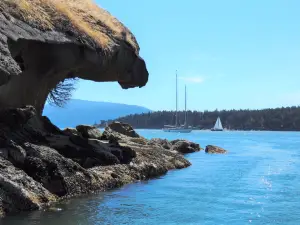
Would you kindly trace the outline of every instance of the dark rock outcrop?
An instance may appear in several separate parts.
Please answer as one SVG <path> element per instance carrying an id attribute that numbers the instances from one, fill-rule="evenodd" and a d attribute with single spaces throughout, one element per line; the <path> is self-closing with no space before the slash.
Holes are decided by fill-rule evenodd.
<path id="1" fill-rule="evenodd" d="M 169 141 L 165 139 L 156 138 L 152 138 L 148 143 L 148 145 L 153 146 L 158 146 L 165 149 L 174 151 L 178 152 L 182 154 L 192 153 L 200 151 L 201 149 L 200 145 L 196 143 L 185 140 L 177 140 Z"/>
<path id="2" fill-rule="evenodd" d="M 108 143 L 103 143 L 96 139 L 88 139 L 77 135 L 67 136 L 57 135 L 53 135 L 50 137 L 46 137 L 50 147 L 55 149 L 62 155 L 71 159 L 75 161 L 85 168 L 88 168 L 84 165 L 88 165 L 84 162 L 88 159 L 94 159 L 95 165 L 100 166 L 115 164 L 121 163 L 122 159 L 122 150 L 118 155 L 114 155 L 113 152 Z"/>
<path id="3" fill-rule="evenodd" d="M 191 164 L 181 155 L 174 151 L 168 150 L 160 145 L 148 145 L 149 140 L 142 137 L 132 137 L 132 130 L 128 136 L 108 128 L 111 139 L 103 140 L 106 136 L 104 131 L 101 140 L 81 137 L 81 135 L 61 131 L 45 117 L 40 117 L 32 106 L 22 108 L 0 109 L 0 216 L 21 210 L 32 210 L 39 209 L 55 201 L 61 197 L 66 197 L 98 191 L 102 191 L 121 186 L 132 181 L 147 179 L 165 174 L 168 170 L 184 168 Z M 133 130 L 131 127 L 125 129 Z"/>
<path id="4" fill-rule="evenodd" d="M 86 171 L 79 165 L 72 160 L 64 157 L 56 150 L 39 144 L 31 144 L 27 143 L 24 147 L 28 155 L 27 156 L 24 164 L 22 167 L 25 172 L 35 180 L 40 183 L 49 191 L 54 194 L 58 196 L 64 196 L 68 194 L 73 194 L 88 193 L 90 188 L 92 187 L 92 178 L 90 174 Z"/>
<path id="5" fill-rule="evenodd" d="M 99 129 L 93 126 L 85 125 L 79 125 L 75 127 L 77 128 L 76 129 L 81 135 L 81 136 L 85 138 L 100 139 L 102 134 L 101 133 Z"/>
<path id="6" fill-rule="evenodd" d="M 76 135 L 80 136 L 81 135 L 78 131 L 77 129 L 73 128 L 65 128 L 63 131 L 64 134 L 68 136 Z"/>
<path id="7" fill-rule="evenodd" d="M 140 137 L 133 129 L 129 124 L 124 123 L 116 121 L 108 125 L 108 129 L 109 128 L 113 131 L 124 135 L 129 137 L 138 138 Z"/>
<path id="8" fill-rule="evenodd" d="M 208 145 L 207 147 L 206 145 L 205 151 L 206 153 L 213 154 L 223 154 L 227 153 L 227 150 L 224 149 L 220 147 L 212 145 Z"/>
<path id="9" fill-rule="evenodd" d="M 200 151 L 201 149 L 199 145 L 199 144 L 185 140 L 177 140 L 170 142 L 173 144 L 172 149 L 183 154 L 192 153 Z"/>
<path id="10" fill-rule="evenodd" d="M 10 162 L 6 159 L 0 156 L 0 217 L 8 213 L 12 212 L 16 212 L 24 210 L 35 210 L 40 209 L 44 206 L 51 203 L 57 200 L 57 197 L 49 192 L 42 184 L 36 181 L 22 170 L 18 169 Z"/>
<path id="11" fill-rule="evenodd" d="M 22 107 L 26 105 L 33 105 L 41 115 L 48 93 L 65 79 L 78 77 L 87 80 L 92 80 L 97 82 L 106 81 L 117 81 L 124 89 L 144 86 L 148 80 L 148 74 L 144 60 L 139 55 L 139 47 L 133 35 L 126 27 L 107 12 L 88 0 L 52 1 L 28 0 L 0 0 L 0 105 L 7 107 Z"/>
<path id="12" fill-rule="evenodd" d="M 160 146 L 165 149 L 170 150 L 172 146 L 172 144 L 166 139 L 155 138 L 151 139 L 148 143 L 148 145 L 156 145 Z"/>
<path id="13" fill-rule="evenodd" d="M 146 145 L 148 144 L 148 140 L 138 135 L 129 124 L 127 124 L 119 122 L 113 122 L 106 127 L 102 135 L 101 139 L 103 140 L 107 140 L 111 143 L 121 142 L 130 143 L 128 142 L 135 144 Z"/>

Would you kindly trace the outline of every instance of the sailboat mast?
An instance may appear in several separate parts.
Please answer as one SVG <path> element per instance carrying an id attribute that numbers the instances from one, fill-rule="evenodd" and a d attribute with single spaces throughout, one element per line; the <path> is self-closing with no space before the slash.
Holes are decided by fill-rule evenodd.
<path id="1" fill-rule="evenodd" d="M 176 72 L 176 116 L 175 125 L 177 128 L 178 122 L 178 111 L 177 113 L 178 109 L 178 97 L 177 84 L 178 86 L 177 81 L 177 69 Z"/>
<path id="2" fill-rule="evenodd" d="M 186 112 L 187 106 L 187 99 L 186 88 L 186 84 L 185 86 L 185 123 L 183 124 L 187 125 L 187 110 Z"/>

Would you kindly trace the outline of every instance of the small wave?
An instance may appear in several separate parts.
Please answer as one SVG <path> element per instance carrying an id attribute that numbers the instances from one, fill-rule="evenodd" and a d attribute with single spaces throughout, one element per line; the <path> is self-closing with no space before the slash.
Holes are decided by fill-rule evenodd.
<path id="1" fill-rule="evenodd" d="M 272 189 L 272 182 L 267 179 L 264 177 L 263 176 L 261 180 L 262 182 L 262 183 L 268 187 L 268 189 Z"/>

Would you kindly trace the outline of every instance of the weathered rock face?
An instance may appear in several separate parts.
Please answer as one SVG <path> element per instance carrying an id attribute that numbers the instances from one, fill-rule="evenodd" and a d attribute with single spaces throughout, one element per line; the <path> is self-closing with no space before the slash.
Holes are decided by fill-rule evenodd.
<path id="1" fill-rule="evenodd" d="M 150 145 L 156 145 L 160 146 L 165 149 L 170 150 L 172 148 L 172 144 L 166 139 L 155 138 L 151 139 L 148 143 Z"/>
<path id="2" fill-rule="evenodd" d="M 38 209 L 60 198 L 114 188 L 136 180 L 147 179 L 165 174 L 169 169 L 184 168 L 191 164 L 180 154 L 166 149 L 159 145 L 148 145 L 148 140 L 142 137 L 131 137 L 133 132 L 129 132 L 130 137 L 107 128 L 111 139 L 103 140 L 107 137 L 104 132 L 100 140 L 96 139 L 86 138 L 73 132 L 64 132 L 55 126 L 45 117 L 40 117 L 32 106 L 15 109 L 0 109 L 0 216 L 21 210 L 31 210 Z"/>
<path id="3" fill-rule="evenodd" d="M 174 140 L 169 142 L 168 140 L 164 139 L 156 138 L 152 138 L 148 143 L 148 145 L 155 146 L 159 146 L 165 149 L 166 149 L 178 152 L 184 154 L 197 152 L 201 150 L 199 144 L 185 140 Z"/>
<path id="4" fill-rule="evenodd" d="M 116 81 L 124 88 L 142 87 L 148 82 L 148 72 L 144 61 L 139 55 L 139 46 L 130 31 L 107 12 L 99 8 L 89 0 L 70 0 L 66 1 L 46 0 L 0 0 L 0 216 L 13 211 L 38 209 L 60 198 L 114 188 L 135 180 L 146 179 L 164 174 L 171 169 L 188 167 L 190 163 L 180 154 L 164 149 L 161 145 L 150 146 L 145 138 L 139 136 L 129 125 L 115 123 L 102 134 L 93 128 L 82 126 L 62 131 L 41 114 L 49 92 L 61 82 L 69 78 L 79 78 L 98 82 L 109 81 Z"/>
<path id="5" fill-rule="evenodd" d="M 40 209 L 44 206 L 56 200 L 56 196 L 52 194 L 39 183 L 26 174 L 24 171 L 20 170 L 13 166 L 13 164 L 6 159 L 0 156 L 0 217 L 6 214 L 6 213 L 15 212 L 23 210 L 33 210 Z"/>
<path id="6" fill-rule="evenodd" d="M 170 142 L 173 144 L 172 149 L 183 154 L 192 153 L 200 151 L 201 149 L 199 145 L 199 144 L 185 140 L 177 140 Z"/>
<path id="7" fill-rule="evenodd" d="M 120 122 L 113 122 L 105 128 L 105 130 L 102 135 L 101 139 L 105 140 L 109 140 L 111 142 L 121 142 L 132 143 L 151 146 L 152 147 L 156 147 L 162 149 L 170 150 L 178 152 L 184 154 L 197 152 L 201 150 L 200 145 L 196 143 L 185 140 L 177 140 L 169 141 L 165 139 L 155 138 L 148 140 L 138 135 L 129 124 L 125 124 Z M 126 127 L 126 130 L 123 128 Z M 134 135 L 132 134 L 134 131 Z"/>
<path id="8" fill-rule="evenodd" d="M 124 123 L 116 121 L 108 125 L 108 129 L 109 128 L 113 131 L 124 135 L 129 137 L 138 138 L 140 137 L 133 129 L 129 124 Z"/>
<path id="9" fill-rule="evenodd" d="M 220 147 L 211 145 L 207 145 L 209 146 L 206 146 L 205 151 L 206 153 L 215 154 L 223 154 L 227 153 L 227 150 L 224 149 Z"/>
<path id="10" fill-rule="evenodd" d="M 80 136 L 81 135 L 78 131 L 77 129 L 73 128 L 65 128 L 63 131 L 64 134 L 68 136 L 76 135 Z"/>
<path id="11" fill-rule="evenodd" d="M 72 160 L 62 156 L 57 150 L 44 146 L 40 144 L 28 144 L 23 148 L 26 149 L 27 155 L 26 159 L 22 167 L 25 172 L 35 180 L 40 183 L 49 191 L 54 194 L 58 196 L 64 196 L 70 194 L 75 195 L 73 194 L 88 193 L 92 185 L 92 176 L 78 164 Z"/>
<path id="12" fill-rule="evenodd" d="M 82 136 L 83 137 L 85 138 L 100 139 L 102 134 L 101 133 L 99 129 L 95 127 L 86 125 L 78 125 L 76 128 L 76 129 Z"/>
<path id="13" fill-rule="evenodd" d="M 48 0 L 44 1 L 36 0 L 1 0 L 0 5 L 0 105 L 7 107 L 22 107 L 26 105 L 33 105 L 41 115 L 48 93 L 60 82 L 68 78 L 78 77 L 82 79 L 97 81 L 117 81 L 124 88 L 142 87 L 148 82 L 148 74 L 144 60 L 139 57 L 139 47 L 134 37 L 126 27 L 119 22 L 107 12 L 88 0 L 78 0 L 60 1 Z"/>

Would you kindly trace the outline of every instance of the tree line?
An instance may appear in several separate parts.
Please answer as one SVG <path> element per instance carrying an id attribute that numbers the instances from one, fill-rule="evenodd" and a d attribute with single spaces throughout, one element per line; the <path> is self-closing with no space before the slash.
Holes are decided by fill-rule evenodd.
<path id="1" fill-rule="evenodd" d="M 187 123 L 195 129 L 209 129 L 213 127 L 216 121 L 217 117 L 220 117 L 224 128 L 231 130 L 261 130 L 284 131 L 300 131 L 300 106 L 286 107 L 272 109 L 252 110 L 238 110 L 206 111 L 202 112 L 198 111 L 187 111 Z M 165 125 L 174 125 L 175 121 L 175 111 L 157 111 L 148 113 L 129 115 L 124 117 L 116 118 L 115 120 L 131 124 L 134 128 L 147 129 L 161 129 Z M 177 114 L 179 123 L 184 124 L 184 111 L 179 111 Z M 108 123 L 112 122 L 112 120 L 107 121 L 102 121 L 96 126 L 103 127 Z"/>

